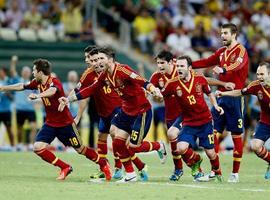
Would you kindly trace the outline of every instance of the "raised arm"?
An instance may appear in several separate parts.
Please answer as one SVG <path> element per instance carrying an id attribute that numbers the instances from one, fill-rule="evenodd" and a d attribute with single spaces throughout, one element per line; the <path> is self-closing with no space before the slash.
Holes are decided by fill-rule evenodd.
<path id="1" fill-rule="evenodd" d="M 206 79 L 209 85 L 212 86 L 221 86 L 227 89 L 228 90 L 233 90 L 235 88 L 235 84 L 231 82 L 224 82 L 211 77 L 206 77 Z"/>
<path id="2" fill-rule="evenodd" d="M 11 59 L 10 68 L 10 73 L 11 77 L 13 77 L 17 76 L 16 65 L 17 65 L 18 57 L 15 55 L 13 55 Z"/>
<path id="3" fill-rule="evenodd" d="M 0 91 L 19 91 L 24 90 L 24 84 L 22 83 L 19 83 L 11 85 L 0 86 Z"/>
<path id="4" fill-rule="evenodd" d="M 226 96 L 237 97 L 242 96 L 242 94 L 241 90 L 234 90 L 230 91 L 226 91 L 224 92 L 218 91 L 217 90 L 215 94 L 217 97 Z"/>

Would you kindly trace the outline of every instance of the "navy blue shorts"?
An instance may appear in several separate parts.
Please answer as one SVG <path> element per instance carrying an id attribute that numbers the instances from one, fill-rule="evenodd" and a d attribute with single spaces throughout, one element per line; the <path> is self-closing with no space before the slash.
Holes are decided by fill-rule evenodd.
<path id="1" fill-rule="evenodd" d="M 270 138 L 270 125 L 265 124 L 260 122 L 259 121 L 256 127 L 254 138 L 257 139 L 259 139 L 265 142 L 266 141 Z"/>
<path id="2" fill-rule="evenodd" d="M 200 126 L 183 126 L 181 131 L 179 135 L 178 136 L 178 142 L 179 142 L 183 141 L 188 143 L 194 148 L 196 145 L 196 141 L 198 137 L 199 139 L 199 146 L 201 146 L 205 148 L 206 149 L 210 149 L 214 148 L 214 140 L 213 127 L 212 122 L 210 122 Z"/>
<path id="3" fill-rule="evenodd" d="M 5 125 L 6 126 L 11 126 L 11 112 L 0 112 L 0 124 L 2 121 Z"/>
<path id="4" fill-rule="evenodd" d="M 146 136 L 149 130 L 151 124 L 152 116 L 152 110 L 150 109 L 145 112 L 145 113 L 135 116 L 130 116 L 125 113 L 124 113 L 121 108 L 120 111 L 115 116 L 112 120 L 112 124 L 130 134 L 130 142 L 135 145 L 141 144 L 141 143 Z"/>
<path id="5" fill-rule="evenodd" d="M 71 146 L 74 148 L 80 148 L 82 144 L 76 125 L 74 123 L 67 126 L 61 127 L 52 127 L 45 124 L 42 127 L 38 133 L 36 137 L 36 142 L 44 142 L 49 144 L 56 138 L 57 138 L 66 146 Z"/>
<path id="6" fill-rule="evenodd" d="M 106 117 L 100 117 L 98 127 L 100 133 L 109 133 L 111 125 L 111 122 L 114 116 L 119 112 L 120 108 L 116 108 L 111 114 L 110 116 Z"/>
<path id="7" fill-rule="evenodd" d="M 170 121 L 167 121 L 167 126 L 168 130 L 171 126 L 178 128 L 177 129 L 181 130 L 182 117 L 180 116 L 178 117 L 174 120 Z"/>
<path id="8" fill-rule="evenodd" d="M 36 122 L 36 116 L 35 111 L 27 111 L 17 110 L 16 112 L 17 122 L 19 125 L 23 125 L 27 119 L 30 122 Z"/>
<path id="9" fill-rule="evenodd" d="M 218 105 L 222 107 L 224 111 L 224 115 L 220 115 L 213 106 L 212 110 L 211 110 L 214 121 L 214 129 L 218 131 L 219 133 L 223 133 L 225 127 L 227 131 L 231 131 L 233 133 L 239 133 L 239 134 L 244 132 L 244 114 L 243 116 L 244 108 L 244 98 L 242 97 L 231 97 L 225 96 L 217 99 L 217 101 Z"/>
<path id="10" fill-rule="evenodd" d="M 156 126 L 160 123 L 164 123 L 165 121 L 165 108 L 163 105 L 162 107 L 158 107 L 154 109 L 153 110 L 153 121 L 155 126 Z"/>

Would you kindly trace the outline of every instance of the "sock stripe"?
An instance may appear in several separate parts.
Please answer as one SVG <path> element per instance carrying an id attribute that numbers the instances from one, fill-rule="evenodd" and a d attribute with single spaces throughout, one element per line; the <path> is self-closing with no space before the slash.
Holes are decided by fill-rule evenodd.
<path id="1" fill-rule="evenodd" d="M 135 160 L 137 156 L 135 154 L 129 159 L 134 160 Z"/>
<path id="2" fill-rule="evenodd" d="M 233 161 L 241 162 L 241 160 L 242 158 L 233 157 Z"/>
<path id="3" fill-rule="evenodd" d="M 130 160 L 130 157 L 125 158 L 119 160 L 123 163 L 124 162 L 126 162 Z"/>
<path id="4" fill-rule="evenodd" d="M 107 154 L 99 154 L 99 157 L 102 158 L 106 158 Z"/>
<path id="5" fill-rule="evenodd" d="M 46 148 L 42 148 L 44 149 L 41 149 L 37 151 L 35 151 L 36 154 L 40 154 L 46 150 Z"/>
<path id="6" fill-rule="evenodd" d="M 173 155 L 173 159 L 181 159 L 183 157 L 180 155 Z"/>
<path id="7" fill-rule="evenodd" d="M 264 159 L 266 159 L 268 157 L 269 153 L 268 151 L 263 158 Z"/>
<path id="8" fill-rule="evenodd" d="M 60 158 L 56 157 L 52 162 L 53 165 L 55 165 L 55 164 L 58 160 Z"/>
<path id="9" fill-rule="evenodd" d="M 148 142 L 150 146 L 150 150 L 148 151 L 152 151 L 153 147 L 152 143 L 150 142 Z"/>

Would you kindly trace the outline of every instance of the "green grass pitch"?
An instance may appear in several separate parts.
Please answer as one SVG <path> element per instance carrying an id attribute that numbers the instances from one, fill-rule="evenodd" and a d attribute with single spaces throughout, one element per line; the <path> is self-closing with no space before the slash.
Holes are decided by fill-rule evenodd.
<path id="1" fill-rule="evenodd" d="M 190 175 L 190 171 L 187 167 L 183 168 L 185 172 L 180 181 L 176 182 L 167 181 L 173 167 L 170 156 L 165 165 L 161 165 L 156 154 L 142 154 L 138 156 L 148 164 L 149 181 L 145 183 L 140 182 L 127 184 L 117 184 L 113 182 L 107 183 L 89 183 L 88 178 L 91 173 L 95 173 L 98 167 L 92 162 L 90 162 L 82 156 L 72 153 L 55 153 L 62 159 L 72 164 L 74 171 L 65 181 L 60 182 L 55 180 L 59 170 L 43 161 L 33 153 L 22 153 L 0 152 L 0 200 L 55 200 L 65 200 L 74 199 L 79 200 L 86 199 L 90 200 L 107 199 L 122 199 L 126 200 L 133 199 L 162 199 L 171 200 L 194 199 L 219 200 L 226 199 L 235 200 L 246 199 L 257 200 L 270 199 L 270 180 L 265 180 L 263 176 L 267 166 L 265 162 L 260 160 L 253 154 L 245 154 L 242 161 L 240 177 L 240 183 L 234 184 L 230 184 L 226 182 L 232 166 L 232 155 L 221 155 L 221 161 L 225 183 L 219 183 L 212 182 L 208 183 L 199 183 L 193 182 Z M 204 160 L 202 166 L 204 170 L 208 170 L 210 166 L 207 158 L 203 156 Z"/>

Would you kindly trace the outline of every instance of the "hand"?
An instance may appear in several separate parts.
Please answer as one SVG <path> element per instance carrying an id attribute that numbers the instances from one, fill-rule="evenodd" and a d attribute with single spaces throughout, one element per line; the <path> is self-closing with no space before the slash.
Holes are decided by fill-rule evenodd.
<path id="1" fill-rule="evenodd" d="M 34 93 L 32 93 L 27 97 L 31 100 L 34 100 L 39 98 L 39 95 Z"/>
<path id="2" fill-rule="evenodd" d="M 151 93 L 154 99 L 160 102 L 161 100 L 162 102 L 163 96 L 160 91 L 159 88 L 155 88 Z"/>
<path id="3" fill-rule="evenodd" d="M 223 116 L 224 112 L 223 108 L 217 105 L 215 106 L 214 106 L 217 111 L 218 111 L 221 116 L 222 114 Z"/>
<path id="4" fill-rule="evenodd" d="M 58 111 L 62 112 L 64 110 L 65 106 L 69 105 L 68 104 L 68 99 L 65 97 L 61 97 L 57 100 L 59 101 Z"/>
<path id="5" fill-rule="evenodd" d="M 2 86 L 0 86 L 0 92 L 3 92 L 4 90 Z"/>
<path id="6" fill-rule="evenodd" d="M 213 73 L 219 75 L 217 74 L 221 74 L 224 73 L 224 69 L 218 66 L 217 66 L 213 68 Z"/>
<path id="7" fill-rule="evenodd" d="M 11 59 L 12 62 L 17 62 L 18 60 L 18 56 L 14 55 L 13 55 Z"/>
<path id="8" fill-rule="evenodd" d="M 235 84 L 231 82 L 229 82 L 225 83 L 225 86 L 223 86 L 227 89 L 225 90 L 234 90 L 235 86 Z"/>
<path id="9" fill-rule="evenodd" d="M 215 92 L 215 96 L 219 98 L 220 97 L 222 96 L 222 92 L 218 90 Z"/>

